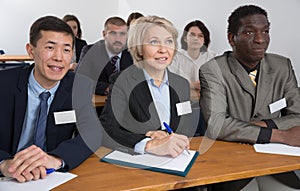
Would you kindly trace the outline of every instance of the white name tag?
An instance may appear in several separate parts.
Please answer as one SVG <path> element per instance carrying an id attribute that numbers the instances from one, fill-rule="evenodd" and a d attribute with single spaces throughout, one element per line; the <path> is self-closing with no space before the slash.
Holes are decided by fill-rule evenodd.
<path id="1" fill-rule="evenodd" d="M 286 107 L 287 106 L 286 101 L 286 99 L 284 98 L 281 99 L 269 105 L 269 107 L 271 114 L 280 110 Z"/>
<path id="2" fill-rule="evenodd" d="M 75 110 L 69 110 L 71 111 L 55 112 L 54 111 L 55 124 L 57 125 L 61 124 L 74 123 L 76 122 L 76 119 Z"/>
<path id="3" fill-rule="evenodd" d="M 184 115 L 185 114 L 192 113 L 192 109 L 191 106 L 190 101 L 185 101 L 187 102 L 177 103 L 176 105 L 178 116 Z"/>

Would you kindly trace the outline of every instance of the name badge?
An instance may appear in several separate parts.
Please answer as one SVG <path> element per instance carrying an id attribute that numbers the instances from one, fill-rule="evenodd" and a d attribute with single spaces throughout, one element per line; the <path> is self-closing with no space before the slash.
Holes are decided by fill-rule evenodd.
<path id="1" fill-rule="evenodd" d="M 284 98 L 281 99 L 269 105 L 269 107 L 271 114 L 280 110 L 286 107 L 287 106 L 286 101 L 286 99 Z"/>
<path id="2" fill-rule="evenodd" d="M 75 110 L 69 110 L 71 111 L 55 112 L 54 111 L 55 124 L 57 125 L 61 124 L 74 123 L 76 122 L 76 119 Z"/>
<path id="3" fill-rule="evenodd" d="M 177 103 L 176 105 L 178 116 L 180 116 L 186 114 L 192 113 L 192 110 L 190 101 L 185 101 L 187 102 Z"/>

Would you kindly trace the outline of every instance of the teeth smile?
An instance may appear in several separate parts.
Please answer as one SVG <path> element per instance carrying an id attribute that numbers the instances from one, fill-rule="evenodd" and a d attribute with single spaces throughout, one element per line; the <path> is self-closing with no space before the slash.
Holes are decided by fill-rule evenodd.
<path id="1" fill-rule="evenodd" d="M 61 67 L 55 66 L 51 66 L 49 67 L 55 70 L 61 70 L 63 68 Z"/>
<path id="2" fill-rule="evenodd" d="M 158 60 L 167 60 L 167 58 L 158 58 Z"/>

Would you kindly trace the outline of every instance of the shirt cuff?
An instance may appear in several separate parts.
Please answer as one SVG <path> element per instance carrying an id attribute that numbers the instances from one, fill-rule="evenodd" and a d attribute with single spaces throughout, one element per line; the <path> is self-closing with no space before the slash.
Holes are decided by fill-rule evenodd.
<path id="1" fill-rule="evenodd" d="M 60 169 L 65 167 L 65 163 L 64 160 L 62 160 L 62 164 L 60 168 Z"/>
<path id="2" fill-rule="evenodd" d="M 63 169 L 64 168 L 66 164 L 65 164 L 64 160 L 61 159 L 62 164 L 61 165 L 58 169 L 55 170 L 58 170 Z"/>
<path id="3" fill-rule="evenodd" d="M 151 138 L 146 138 L 142 140 L 136 144 L 134 148 L 134 152 L 141 154 L 144 154 L 145 153 L 145 149 L 147 142 L 151 140 Z"/>
<path id="4" fill-rule="evenodd" d="M 260 132 L 258 138 L 256 142 L 261 144 L 264 143 L 269 143 L 271 138 L 272 132 L 272 128 L 269 128 L 261 127 Z"/>
<path id="5" fill-rule="evenodd" d="M 265 119 L 261 121 L 264 121 L 266 123 L 268 128 L 277 129 L 278 129 L 277 125 L 275 123 L 272 119 Z"/>

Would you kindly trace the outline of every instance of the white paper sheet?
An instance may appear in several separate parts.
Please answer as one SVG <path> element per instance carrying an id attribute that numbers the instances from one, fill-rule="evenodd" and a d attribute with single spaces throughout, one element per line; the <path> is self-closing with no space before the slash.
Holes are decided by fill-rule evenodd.
<path id="1" fill-rule="evenodd" d="M 255 144 L 254 147 L 255 151 L 258 152 L 264 153 L 279 154 L 285 155 L 300 156 L 300 147 L 295 147 L 283 144 L 275 143 L 269 143 L 267 144 Z"/>
<path id="2" fill-rule="evenodd" d="M 72 179 L 76 177 L 77 175 L 69 173 L 68 173 L 55 172 L 50 174 L 44 179 L 40 179 L 36 181 L 31 181 L 23 183 L 18 183 L 15 179 L 9 180 L 0 181 L 0 191 L 48 191 Z"/>

